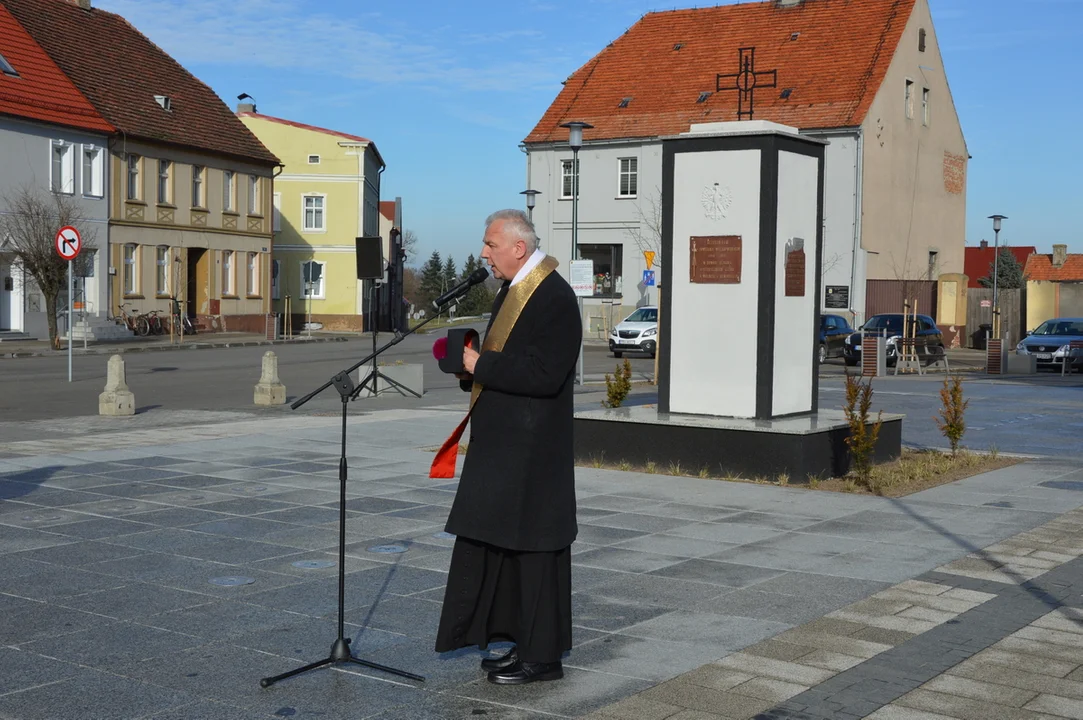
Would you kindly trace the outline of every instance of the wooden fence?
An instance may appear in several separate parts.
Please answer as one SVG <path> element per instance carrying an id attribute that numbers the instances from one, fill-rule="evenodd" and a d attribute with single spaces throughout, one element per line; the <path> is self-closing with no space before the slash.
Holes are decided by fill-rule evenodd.
<path id="1" fill-rule="evenodd" d="M 992 325 L 992 306 L 993 292 L 992 288 L 968 288 L 967 299 L 966 346 L 973 348 L 985 348 L 986 331 L 991 333 Z M 1008 347 L 1012 348 L 1026 333 L 1026 312 L 1025 291 L 1018 289 L 998 289 L 998 300 L 1001 316 L 1001 335 L 1008 343 Z"/>

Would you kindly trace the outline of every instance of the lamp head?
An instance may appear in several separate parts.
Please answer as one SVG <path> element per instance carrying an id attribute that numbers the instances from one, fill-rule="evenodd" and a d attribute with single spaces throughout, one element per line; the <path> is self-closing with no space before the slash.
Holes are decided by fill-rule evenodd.
<path id="1" fill-rule="evenodd" d="M 1001 229 L 1002 220 L 1007 219 L 1007 216 L 996 214 L 998 215 L 989 216 L 993 221 L 994 232 L 999 232 Z"/>
<path id="2" fill-rule="evenodd" d="M 594 126 L 582 121 L 572 121 L 567 123 L 562 124 L 561 127 L 565 127 L 569 129 L 569 145 L 573 150 L 577 151 L 583 146 L 583 129 L 592 129 Z"/>
<path id="3" fill-rule="evenodd" d="M 526 196 L 526 204 L 529 209 L 533 209 L 536 203 L 535 196 L 542 193 L 541 192 L 533 189 L 529 189 L 519 193 Z"/>

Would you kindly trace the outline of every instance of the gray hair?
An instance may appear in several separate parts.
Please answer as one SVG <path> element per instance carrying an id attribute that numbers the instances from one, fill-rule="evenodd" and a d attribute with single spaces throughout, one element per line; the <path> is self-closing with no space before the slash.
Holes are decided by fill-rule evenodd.
<path id="1" fill-rule="evenodd" d="M 503 209 L 489 215 L 485 222 L 486 230 L 495 222 L 499 221 L 503 222 L 502 230 L 517 240 L 522 240 L 526 245 L 528 253 L 532 253 L 538 248 L 539 240 L 533 225 L 525 212 L 515 209 Z"/>

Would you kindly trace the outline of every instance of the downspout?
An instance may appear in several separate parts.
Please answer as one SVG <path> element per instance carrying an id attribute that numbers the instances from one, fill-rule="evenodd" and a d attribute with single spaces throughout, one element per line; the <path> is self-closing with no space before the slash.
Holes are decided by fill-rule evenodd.
<path id="1" fill-rule="evenodd" d="M 863 129 L 859 127 L 857 131 L 857 140 L 855 169 L 854 234 L 853 240 L 850 285 L 850 312 L 854 315 L 852 319 L 855 324 L 857 315 L 853 306 L 856 295 L 855 291 L 857 282 L 856 271 L 858 254 L 861 250 L 862 201 L 863 181 Z M 862 307 L 860 311 L 863 321 L 866 308 Z M 864 292 L 862 296 L 864 301 Z"/>

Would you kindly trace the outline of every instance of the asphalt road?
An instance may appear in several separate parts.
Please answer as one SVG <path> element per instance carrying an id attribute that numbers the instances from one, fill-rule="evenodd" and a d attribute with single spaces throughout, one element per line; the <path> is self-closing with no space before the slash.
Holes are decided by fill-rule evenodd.
<path id="1" fill-rule="evenodd" d="M 126 381 L 134 395 L 138 412 L 162 408 L 173 410 L 218 410 L 253 409 L 253 387 L 259 381 L 262 355 L 272 349 L 278 357 L 280 380 L 285 384 L 289 403 L 326 383 L 331 376 L 364 358 L 372 349 L 370 338 L 339 342 L 299 343 L 270 346 L 177 350 L 125 353 Z M 108 355 L 92 355 L 73 358 L 73 382 L 67 382 L 67 356 L 0 359 L 0 412 L 8 420 L 34 420 L 93 415 L 98 413 L 98 396 L 105 386 Z M 464 397 L 455 378 L 441 373 L 430 350 L 437 334 L 409 336 L 382 355 L 380 361 L 424 364 L 425 400 L 386 395 L 372 399 L 360 399 L 352 405 L 361 410 L 372 408 L 411 407 L 461 401 Z M 613 371 L 618 363 L 604 347 L 587 345 L 584 354 L 584 369 L 588 381 L 601 381 L 604 373 Z M 332 388 L 327 390 L 294 412 L 325 412 L 338 409 L 341 401 Z M 628 355 L 636 378 L 653 376 L 654 361 L 646 356 Z M 383 346 L 392 336 L 381 334 L 379 341 Z M 272 410 L 290 411 L 286 405 Z"/>

